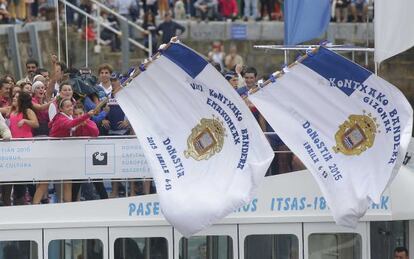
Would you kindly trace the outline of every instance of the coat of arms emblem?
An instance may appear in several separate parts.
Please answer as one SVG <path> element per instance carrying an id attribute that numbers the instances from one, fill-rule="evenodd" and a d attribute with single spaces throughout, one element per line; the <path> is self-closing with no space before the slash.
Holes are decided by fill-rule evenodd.
<path id="1" fill-rule="evenodd" d="M 378 125 L 375 123 L 376 119 L 371 117 L 371 114 L 365 115 L 350 115 L 347 121 L 340 125 L 338 130 L 335 135 L 336 144 L 333 148 L 334 152 L 338 153 L 339 151 L 345 155 L 360 155 L 360 154 L 373 146 Z"/>
<path id="2" fill-rule="evenodd" d="M 187 140 L 187 145 L 188 149 L 183 152 L 186 158 L 191 157 L 198 161 L 203 160 L 207 160 L 214 155 L 222 150 L 224 142 L 225 133 L 225 129 L 222 122 L 218 118 L 213 117 L 213 119 L 208 119 L 204 118 L 200 120 L 200 123 L 195 126 L 192 130 L 190 135 Z"/>

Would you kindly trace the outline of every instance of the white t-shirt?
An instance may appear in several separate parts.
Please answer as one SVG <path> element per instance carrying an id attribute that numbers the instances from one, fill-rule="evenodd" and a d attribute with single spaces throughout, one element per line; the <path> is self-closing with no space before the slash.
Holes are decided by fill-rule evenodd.
<path id="1" fill-rule="evenodd" d="M 48 113 L 49 117 L 49 121 L 53 121 L 52 120 L 55 116 L 57 113 L 57 108 L 55 103 L 54 102 L 49 105 Z"/>
<path id="2" fill-rule="evenodd" d="M 105 88 L 102 84 L 101 82 L 99 85 L 104 91 L 106 96 L 110 95 L 111 94 L 113 89 L 111 84 L 108 88 Z"/>

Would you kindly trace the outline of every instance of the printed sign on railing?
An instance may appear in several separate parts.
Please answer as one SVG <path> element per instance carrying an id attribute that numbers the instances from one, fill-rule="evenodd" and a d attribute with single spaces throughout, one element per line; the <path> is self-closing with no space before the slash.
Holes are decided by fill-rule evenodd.
<path id="1" fill-rule="evenodd" d="M 141 147 L 138 142 L 127 139 L 116 138 L 102 139 L 61 139 L 16 141 L 4 142 L 0 142 L 0 181 L 18 181 L 49 180 L 111 178 L 136 178 L 151 177 L 150 170 Z"/>

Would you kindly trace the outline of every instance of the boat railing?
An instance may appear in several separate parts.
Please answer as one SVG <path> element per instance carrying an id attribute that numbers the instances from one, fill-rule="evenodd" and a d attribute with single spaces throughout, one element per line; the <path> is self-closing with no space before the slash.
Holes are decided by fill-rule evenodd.
<path id="1" fill-rule="evenodd" d="M 263 45 L 254 45 L 253 47 L 257 49 L 265 50 L 278 51 L 284 51 L 284 64 L 287 65 L 290 63 L 289 56 L 290 51 L 306 51 L 311 49 L 317 48 L 322 45 Z M 324 47 L 336 52 L 346 52 L 351 53 L 351 60 L 355 62 L 355 54 L 362 51 L 365 55 L 365 59 L 364 64 L 367 68 L 369 64 L 369 54 L 375 52 L 375 48 L 350 45 L 336 45 L 328 43 Z M 375 64 L 375 74 L 377 74 L 377 67 Z M 367 47 L 369 44 L 367 39 L 367 41 Z"/>
<path id="2" fill-rule="evenodd" d="M 0 202 L 6 197 L 10 197 L 11 186 L 21 191 L 22 184 L 28 193 L 33 192 L 26 196 L 31 197 L 37 184 L 48 184 L 48 197 L 45 203 L 54 203 L 60 201 L 63 196 L 63 186 L 69 183 L 81 185 L 87 190 L 93 190 L 92 184 L 100 189 L 101 196 L 107 193 L 109 197 L 125 197 L 156 192 L 151 172 L 142 149 L 135 135 L 125 136 L 100 136 L 95 138 L 87 137 L 76 137 L 62 138 L 42 137 L 5 140 L 0 140 L 0 187 L 2 195 Z M 267 176 L 305 169 L 298 158 L 282 143 L 278 146 L 274 146 L 275 158 L 267 172 Z M 85 194 L 81 196 L 82 201 L 92 199 Z M 274 136 L 275 132 L 264 132 L 268 136 Z M 30 205 L 30 197 L 24 203 Z M 11 202 L 2 201 L 7 205 Z M 123 192 L 114 190 L 119 188 Z M 94 193 L 95 198 L 100 196 Z"/>
<path id="3" fill-rule="evenodd" d="M 72 182 L 81 183 L 88 183 L 105 182 L 105 184 L 119 182 L 131 185 L 152 180 L 152 175 L 141 146 L 134 135 L 127 136 L 101 136 L 96 138 L 84 137 L 56 138 L 46 137 L 5 140 L 0 140 L 0 187 L 6 185 L 25 185 L 54 182 L 59 184 Z M 286 146 L 274 147 L 275 158 L 266 175 L 272 175 L 305 169 L 297 165 L 297 158 Z M 274 132 L 266 132 L 268 136 L 274 135 Z"/>

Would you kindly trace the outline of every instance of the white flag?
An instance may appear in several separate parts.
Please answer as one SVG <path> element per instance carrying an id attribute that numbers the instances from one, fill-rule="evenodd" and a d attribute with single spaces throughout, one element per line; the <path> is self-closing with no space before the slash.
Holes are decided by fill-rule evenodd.
<path id="1" fill-rule="evenodd" d="M 374 24 L 375 28 L 375 62 L 379 63 L 414 46 L 414 16 L 411 12 L 414 8 L 414 0 L 399 0 L 395 1 L 385 0 L 375 0 L 375 20 Z"/>
<path id="2" fill-rule="evenodd" d="M 143 148 L 151 167 L 159 195 L 164 217 L 185 236 L 189 236 L 205 228 L 250 201 L 259 183 L 263 178 L 274 156 L 273 152 L 255 119 L 240 97 L 218 71 L 195 52 L 181 44 L 172 43 L 170 47 L 163 51 L 161 57 L 151 63 L 148 68 L 133 80 L 117 97 L 118 102 L 130 121 Z"/>
<path id="3" fill-rule="evenodd" d="M 364 215 L 371 201 L 378 204 L 382 192 L 397 172 L 405 155 L 411 136 L 413 111 L 405 97 L 397 88 L 358 65 L 324 48 L 320 48 L 317 53 L 291 68 L 288 73 L 249 97 L 280 137 L 304 163 L 316 179 L 327 201 L 336 222 L 341 225 L 355 227 L 358 219 Z"/>

